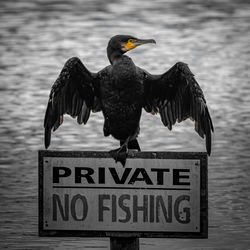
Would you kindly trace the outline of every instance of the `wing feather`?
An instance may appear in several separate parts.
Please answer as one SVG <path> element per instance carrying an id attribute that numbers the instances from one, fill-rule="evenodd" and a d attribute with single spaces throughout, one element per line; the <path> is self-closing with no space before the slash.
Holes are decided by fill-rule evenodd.
<path id="1" fill-rule="evenodd" d="M 211 150 L 211 132 L 214 131 L 211 117 L 208 110 L 203 92 L 199 85 L 195 79 L 193 74 L 185 63 L 180 62 L 175 64 L 172 68 L 162 75 L 151 75 L 145 71 L 146 79 L 144 82 L 145 92 L 145 110 L 148 112 L 152 112 L 154 106 L 154 109 L 160 110 L 160 114 L 163 124 L 171 130 L 176 121 L 181 122 L 189 118 L 193 121 L 195 130 L 202 138 L 206 137 L 206 146 L 207 152 L 210 156 Z"/>
<path id="2" fill-rule="evenodd" d="M 94 78 L 92 73 L 88 71 L 79 58 L 73 57 L 66 62 L 61 72 L 52 87 L 51 90 L 47 107 L 44 120 L 45 136 L 44 140 L 46 149 L 50 146 L 51 136 L 51 130 L 55 131 L 63 122 L 63 115 L 67 114 L 73 117 L 73 118 L 77 118 L 77 122 L 80 124 L 86 124 L 89 118 L 91 110 L 94 105 L 94 99 L 96 103 L 98 100 L 94 93 L 99 91 L 95 89 Z"/>

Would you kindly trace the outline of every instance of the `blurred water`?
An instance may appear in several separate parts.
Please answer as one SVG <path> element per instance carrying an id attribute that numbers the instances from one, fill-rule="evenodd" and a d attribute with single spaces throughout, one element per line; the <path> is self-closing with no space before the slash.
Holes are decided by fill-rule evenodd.
<path id="1" fill-rule="evenodd" d="M 215 127 L 212 155 L 209 159 L 209 239 L 201 240 L 157 239 L 140 239 L 142 249 L 250 249 L 250 181 L 250 156 L 250 106 L 250 3 L 242 0 L 221 0 L 213 1 L 183 0 L 156 1 L 130 0 L 123 1 L 79 0 L 70 1 L 62 0 L 18 0 L 14 1 L 0 1 L 0 95 L 0 134 L 1 138 L 0 159 L 0 249 L 109 249 L 109 239 L 57 238 L 39 238 L 37 234 L 37 149 L 43 149 L 43 118 L 50 88 L 66 60 L 73 56 L 78 56 L 90 71 L 98 71 L 108 64 L 106 49 L 109 38 L 116 34 L 130 34 L 143 38 L 154 38 L 157 42 L 157 46 L 145 46 L 128 53 L 137 65 L 153 73 L 163 73 L 177 61 L 183 61 L 188 63 L 204 91 L 211 113 Z M 159 116 L 154 117 L 144 112 L 141 124 L 140 144 L 143 150 L 205 151 L 204 141 L 197 136 L 190 121 L 175 126 L 172 133 L 162 126 Z M 80 150 L 108 150 L 117 146 L 117 142 L 111 138 L 104 138 L 102 134 L 103 119 L 100 113 L 92 114 L 87 126 L 78 126 L 72 118 L 66 119 L 62 127 L 53 135 L 51 149 Z"/>

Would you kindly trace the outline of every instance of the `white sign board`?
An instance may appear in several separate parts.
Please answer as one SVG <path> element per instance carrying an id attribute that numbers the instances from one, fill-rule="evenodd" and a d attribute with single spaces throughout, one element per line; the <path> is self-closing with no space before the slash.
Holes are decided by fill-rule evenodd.
<path id="1" fill-rule="evenodd" d="M 179 237 L 191 236 L 204 237 L 204 228 L 201 210 L 201 183 L 202 179 L 201 170 L 201 159 L 196 157 L 192 158 L 152 158 L 158 153 L 138 153 L 128 158 L 125 168 L 118 164 L 107 154 L 94 152 L 92 158 L 90 152 L 84 152 L 76 157 L 68 152 L 59 155 L 48 151 L 43 151 L 43 155 L 40 161 L 40 173 L 42 177 L 40 181 L 40 214 L 40 231 L 41 235 L 51 232 L 78 235 L 108 236 L 108 232 L 114 232 L 136 234 L 145 237 Z"/>

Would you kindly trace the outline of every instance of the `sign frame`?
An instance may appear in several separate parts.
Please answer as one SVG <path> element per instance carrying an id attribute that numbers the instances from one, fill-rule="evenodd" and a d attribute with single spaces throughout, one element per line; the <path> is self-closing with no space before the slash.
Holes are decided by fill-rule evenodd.
<path id="1" fill-rule="evenodd" d="M 39 236 L 69 237 L 131 237 L 154 238 L 208 238 L 208 178 L 207 167 L 208 163 L 207 154 L 204 152 L 155 152 L 151 151 L 137 152 L 129 152 L 128 158 L 147 159 L 185 159 L 200 160 L 200 174 L 200 232 L 154 232 L 144 231 L 140 232 L 118 231 L 97 231 L 93 230 L 89 231 L 73 230 L 58 230 L 44 229 L 43 227 L 44 223 L 43 218 L 44 203 L 43 199 L 44 195 L 43 185 L 44 181 L 43 169 L 43 157 L 56 157 L 89 158 L 112 158 L 108 152 L 98 151 L 60 151 L 38 150 L 39 170 L 39 178 L 38 182 L 39 198 L 39 214 L 38 218 L 39 230 Z"/>

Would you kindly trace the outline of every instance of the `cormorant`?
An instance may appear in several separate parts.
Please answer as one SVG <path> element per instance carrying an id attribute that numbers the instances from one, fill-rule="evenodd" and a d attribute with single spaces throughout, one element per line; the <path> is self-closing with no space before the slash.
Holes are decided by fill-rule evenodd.
<path id="1" fill-rule="evenodd" d="M 140 147 L 136 138 L 139 133 L 139 124 L 143 107 L 148 112 L 154 114 L 159 113 L 163 124 L 171 130 L 176 121 L 180 122 L 189 118 L 195 122 L 195 130 L 202 138 L 206 137 L 206 148 L 209 156 L 211 152 L 211 131 L 213 131 L 213 125 L 202 90 L 195 79 L 187 64 L 179 62 L 162 75 L 153 75 L 135 65 L 130 57 L 123 55 L 128 51 L 133 49 L 141 45 L 151 43 L 157 43 L 152 39 L 143 40 L 129 35 L 116 35 L 110 39 L 107 48 L 107 55 L 111 64 L 97 73 L 93 73 L 88 70 L 77 57 L 73 57 L 66 62 L 59 76 L 53 85 L 50 94 L 44 121 L 45 135 L 45 145 L 46 149 L 49 147 L 51 138 L 51 130 L 55 131 L 62 123 L 64 114 L 68 114 L 77 119 L 78 124 L 86 124 L 89 118 L 91 112 L 102 111 L 104 118 L 104 124 L 103 131 L 105 136 L 111 135 L 116 139 L 120 141 L 120 148 L 110 151 L 111 155 L 124 166 L 126 162 L 126 158 L 128 149 L 135 149 L 140 151 Z"/>

